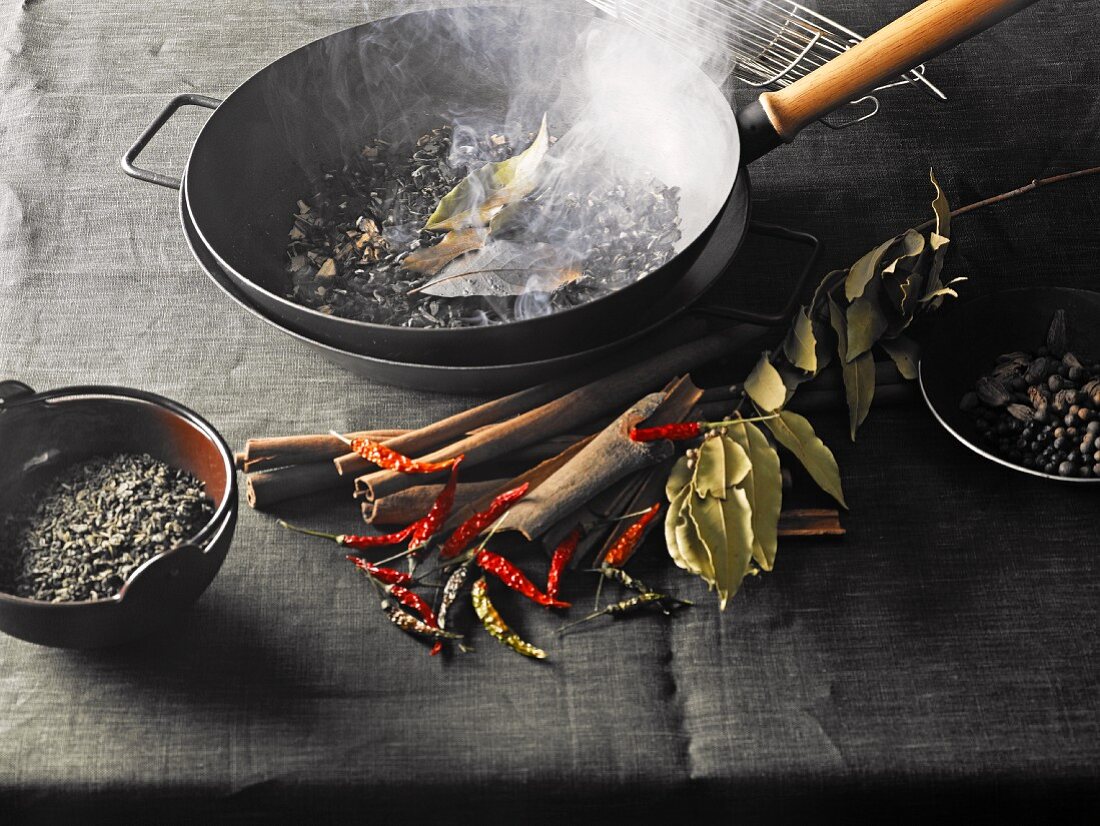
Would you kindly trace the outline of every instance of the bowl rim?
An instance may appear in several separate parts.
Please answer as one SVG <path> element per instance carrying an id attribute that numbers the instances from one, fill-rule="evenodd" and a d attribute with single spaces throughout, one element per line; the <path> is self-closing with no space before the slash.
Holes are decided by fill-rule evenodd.
<path id="1" fill-rule="evenodd" d="M 930 395 L 926 383 L 926 363 L 923 356 L 918 363 L 918 382 L 924 402 L 942 428 L 968 449 L 984 458 L 1009 469 L 1035 477 L 1060 483 L 1081 484 L 1100 483 L 1100 477 L 1065 477 L 1017 464 L 984 448 L 953 426 L 941 412 L 937 403 Z M 956 314 L 965 313 L 984 303 L 1007 297 L 1022 297 L 1028 294 L 1043 293 L 1065 293 L 1068 299 L 1084 293 L 1100 298 L 1100 291 L 1053 285 L 1036 285 L 1007 289 L 979 295 L 959 303 L 952 308 Z"/>
<path id="2" fill-rule="evenodd" d="M 112 596 L 88 600 L 49 602 L 0 591 L 0 601 L 39 608 L 68 609 L 97 605 L 120 604 L 125 597 L 131 584 L 156 560 L 169 556 L 185 546 L 195 546 L 206 552 L 203 545 L 220 531 L 238 505 L 236 469 L 232 450 L 222 435 L 202 416 L 179 402 L 156 393 L 129 387 L 110 385 L 75 385 L 19 396 L 0 404 L 0 412 L 26 404 L 39 403 L 52 403 L 76 397 L 102 397 L 143 402 L 162 408 L 197 428 L 218 451 L 226 474 L 227 483 L 224 495 L 211 516 L 194 535 L 174 546 L 151 557 L 131 572 L 117 593 Z"/>

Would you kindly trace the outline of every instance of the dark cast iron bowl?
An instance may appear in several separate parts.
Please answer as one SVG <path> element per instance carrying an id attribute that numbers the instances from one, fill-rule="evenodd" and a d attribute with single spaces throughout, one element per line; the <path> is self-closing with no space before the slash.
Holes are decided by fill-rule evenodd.
<path id="1" fill-rule="evenodd" d="M 1016 471 L 1061 482 L 1098 483 L 1100 478 L 1065 478 L 1015 464 L 983 447 L 971 415 L 958 407 L 963 395 L 972 390 L 978 377 L 988 373 L 1000 354 L 1016 351 L 1032 351 L 1044 343 L 1054 313 L 1061 308 L 1066 312 L 1068 339 L 1072 351 L 1094 358 L 1100 351 L 1100 293 L 1068 288 L 1037 287 L 1004 291 L 946 307 L 938 313 L 919 362 L 919 376 L 922 393 L 933 414 L 949 433 L 967 447 L 985 458 Z"/>
<path id="2" fill-rule="evenodd" d="M 212 426 L 195 413 L 168 399 L 138 390 L 105 386 L 70 387 L 39 393 L 18 382 L 0 382 L 0 501 L 11 502 L 69 465 L 95 456 L 120 452 L 145 453 L 199 477 L 216 506 L 211 519 L 185 543 L 148 561 L 130 575 L 119 594 L 107 599 L 52 603 L 0 593 L 0 631 L 36 644 L 70 648 L 94 648 L 123 644 L 167 627 L 202 594 L 219 571 L 231 543 L 237 519 L 238 504 L 233 457 L 228 445 Z M 0 548 L 0 553 L 12 553 L 12 548 Z"/>

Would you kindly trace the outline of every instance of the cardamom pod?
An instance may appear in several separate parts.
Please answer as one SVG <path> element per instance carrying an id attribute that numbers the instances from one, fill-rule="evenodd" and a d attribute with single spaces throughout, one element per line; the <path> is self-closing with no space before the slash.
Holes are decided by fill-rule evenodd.
<path id="1" fill-rule="evenodd" d="M 1050 392 L 1045 387 L 1033 385 L 1029 387 L 1027 391 L 1029 399 L 1036 410 L 1048 403 L 1050 398 Z"/>
<path id="2" fill-rule="evenodd" d="M 1021 351 L 1014 351 L 1009 353 L 1005 353 L 997 356 L 996 362 L 1001 363 L 1023 360 L 1026 363 L 1030 358 L 1028 354 Z"/>
<path id="3" fill-rule="evenodd" d="M 1072 352 L 1068 352 L 1063 356 L 1062 361 L 1067 367 L 1071 368 L 1084 369 L 1084 365 L 1079 360 Z"/>
<path id="4" fill-rule="evenodd" d="M 1047 337 L 1047 346 L 1051 353 L 1060 358 L 1066 351 L 1068 345 L 1067 340 L 1066 318 L 1064 309 L 1059 309 L 1054 313 Z"/>
<path id="5" fill-rule="evenodd" d="M 1028 422 L 1034 419 L 1035 414 L 1031 407 L 1021 404 L 1010 404 L 1006 409 L 1011 416 L 1018 421 L 1024 422 Z"/>
<path id="6" fill-rule="evenodd" d="M 1002 407 L 1011 400 L 1011 395 L 1001 382 L 988 376 L 982 376 L 976 383 L 975 389 L 980 400 L 991 407 Z"/>
<path id="7" fill-rule="evenodd" d="M 1082 392 L 1088 396 L 1091 396 L 1100 390 L 1100 379 L 1094 379 L 1086 383 L 1082 388 Z"/>
<path id="8" fill-rule="evenodd" d="M 1025 380 L 1030 384 L 1035 384 L 1046 379 L 1050 371 L 1051 363 L 1050 359 L 1041 356 L 1030 362 L 1025 374 Z"/>
<path id="9" fill-rule="evenodd" d="M 1025 357 L 1018 357 L 1003 362 L 997 365 L 993 371 L 993 375 L 999 378 L 1010 377 L 1017 375 L 1026 369 L 1029 365 L 1029 360 Z"/>

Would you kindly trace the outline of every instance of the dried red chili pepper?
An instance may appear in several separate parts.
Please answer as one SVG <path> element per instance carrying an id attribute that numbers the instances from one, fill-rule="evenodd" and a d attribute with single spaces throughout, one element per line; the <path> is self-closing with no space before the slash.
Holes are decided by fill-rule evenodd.
<path id="1" fill-rule="evenodd" d="M 655 518 L 661 507 L 661 502 L 656 502 L 635 522 L 628 527 L 609 549 L 604 557 L 603 564 L 609 567 L 617 567 L 625 563 L 638 544 L 648 524 Z"/>
<path id="2" fill-rule="evenodd" d="M 551 560 L 547 581 L 546 594 L 550 599 L 556 599 L 559 592 L 561 576 L 566 566 L 570 563 L 577 548 L 581 535 L 581 530 L 578 526 L 565 537 L 555 550 Z"/>
<path id="3" fill-rule="evenodd" d="M 408 550 L 415 550 L 426 544 L 430 538 L 434 536 L 442 526 L 450 514 L 455 498 L 459 467 L 464 456 L 460 455 L 451 466 L 451 472 L 448 481 L 428 512 L 423 518 L 414 523 Z"/>
<path id="4" fill-rule="evenodd" d="M 645 428 L 632 428 L 630 432 L 630 439 L 637 442 L 649 442 L 663 440 L 670 440 L 674 441 L 691 439 L 702 435 L 704 431 L 746 423 L 763 421 L 775 418 L 778 414 L 747 418 L 739 418 L 715 422 L 699 421 L 675 423 Z"/>
<path id="5" fill-rule="evenodd" d="M 525 495 L 530 485 L 526 482 L 521 485 L 497 496 L 486 510 L 474 514 L 457 528 L 443 545 L 440 555 L 443 560 L 455 557 L 465 549 L 473 539 L 503 515 L 511 506 Z"/>
<path id="6" fill-rule="evenodd" d="M 349 441 L 351 449 L 363 458 L 381 468 L 398 471 L 402 473 L 415 474 L 432 473 L 449 469 L 462 458 L 461 456 L 439 462 L 428 462 L 415 460 L 387 447 L 382 443 L 363 438 L 356 438 Z"/>
<path id="7" fill-rule="evenodd" d="M 343 546 L 357 549 L 361 549 L 391 545 L 404 541 L 414 530 L 417 524 L 413 523 L 399 531 L 388 534 L 378 535 L 362 535 L 334 534 L 311 530 L 294 526 L 280 519 L 279 524 L 283 527 L 299 533 L 329 539 Z"/>
<path id="8" fill-rule="evenodd" d="M 387 586 L 386 591 L 391 595 L 401 604 L 416 611 L 421 617 L 425 624 L 434 629 L 439 629 L 438 621 L 430 605 L 417 594 L 401 585 L 395 584 Z M 433 646 L 430 652 L 430 656 L 435 656 L 442 648 L 442 643 L 438 640 Z"/>
<path id="9" fill-rule="evenodd" d="M 633 428 L 630 432 L 630 439 L 636 442 L 648 442 L 664 440 L 684 440 L 698 437 L 702 431 L 701 422 L 692 422 L 676 423 L 645 428 Z"/>
<path id="10" fill-rule="evenodd" d="M 361 570 L 380 582 L 389 585 L 408 585 L 414 581 L 410 574 L 391 568 L 378 566 L 360 557 L 349 555 L 345 558 Z"/>
<path id="11" fill-rule="evenodd" d="M 510 588 L 538 604 L 548 607 L 554 607 L 563 608 L 570 607 L 570 603 L 557 600 L 540 591 L 534 583 L 530 581 L 522 571 L 506 559 L 490 551 L 483 549 L 477 553 L 475 560 L 479 567 L 484 571 L 495 576 Z"/>

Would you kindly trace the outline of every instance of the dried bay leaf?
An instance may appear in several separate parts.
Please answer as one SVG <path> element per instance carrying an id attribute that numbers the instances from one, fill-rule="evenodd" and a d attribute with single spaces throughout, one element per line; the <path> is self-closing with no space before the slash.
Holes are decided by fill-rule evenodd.
<path id="1" fill-rule="evenodd" d="M 816 340 L 811 319 L 807 307 L 802 307 L 796 314 L 793 323 L 783 344 L 784 353 L 789 361 L 795 366 L 809 373 L 817 372 L 818 366 Z"/>
<path id="2" fill-rule="evenodd" d="M 768 412 L 776 411 L 785 403 L 787 396 L 787 388 L 781 375 L 771 363 L 770 358 L 770 352 L 764 352 L 754 368 L 744 383 L 744 389 L 757 406 Z"/>
<path id="3" fill-rule="evenodd" d="M 724 500 L 726 493 L 726 476 L 725 453 L 721 439 L 712 437 L 704 440 L 698 450 L 692 483 L 695 494 L 701 497 L 713 497 Z"/>
<path id="4" fill-rule="evenodd" d="M 428 275 L 436 275 L 445 266 L 461 255 L 481 248 L 486 240 L 484 231 L 474 226 L 464 229 L 450 231 L 434 245 L 411 252 L 402 261 L 401 265 L 404 269 Z"/>
<path id="5" fill-rule="evenodd" d="M 810 422 L 803 417 L 790 411 L 781 411 L 777 418 L 765 420 L 765 423 L 779 443 L 795 455 L 818 485 L 846 509 L 838 466 L 832 453 L 816 434 Z"/>
<path id="6" fill-rule="evenodd" d="M 876 376 L 873 356 L 871 352 L 864 352 L 853 361 L 844 364 L 842 374 L 849 414 L 850 436 L 855 441 L 857 431 L 868 415 L 874 397 Z"/>
<path id="7" fill-rule="evenodd" d="M 848 361 L 846 352 L 848 339 L 845 315 L 833 297 L 829 294 L 828 299 L 830 314 L 830 320 L 837 337 L 837 345 L 849 414 L 850 434 L 854 442 L 857 431 L 869 412 L 875 389 L 875 372 L 873 354 L 869 351 L 865 352 L 852 361 Z"/>
<path id="8" fill-rule="evenodd" d="M 537 186 L 537 171 L 549 147 L 549 138 L 546 115 L 544 115 L 538 133 L 529 147 L 522 152 L 503 161 L 487 164 L 467 176 L 442 198 L 425 225 L 426 230 L 454 230 L 469 226 L 485 226 L 499 209 L 530 194 Z"/>
<path id="9" fill-rule="evenodd" d="M 745 491 L 734 487 L 721 505 L 724 522 L 725 549 L 720 561 L 716 566 L 716 582 L 719 598 L 720 609 L 724 610 L 729 599 L 735 595 L 748 572 L 753 555 L 754 541 L 752 522 L 753 517 L 751 505 Z"/>
<path id="10" fill-rule="evenodd" d="M 728 488 L 740 485 L 753 468 L 751 458 L 743 446 L 727 437 L 715 437 L 712 441 L 720 441 L 724 452 L 725 460 L 725 487 Z"/>
<path id="11" fill-rule="evenodd" d="M 701 577 L 710 585 L 714 583 L 714 569 L 709 554 L 691 514 L 691 504 L 694 496 L 688 489 L 674 525 L 674 532 L 678 553 L 684 569 Z"/>
<path id="12" fill-rule="evenodd" d="M 744 423 L 730 427 L 726 438 L 739 446 L 749 458 L 751 469 L 739 484 L 747 498 L 751 509 L 752 533 L 752 557 L 764 571 L 773 570 L 777 549 L 778 522 L 782 504 L 782 478 L 779 456 L 760 429 L 754 423 Z"/>
<path id="13" fill-rule="evenodd" d="M 862 257 L 850 268 L 845 279 L 845 297 L 850 302 L 863 295 L 867 286 L 877 273 L 878 266 L 886 253 L 897 240 L 896 238 L 891 238 Z"/>
<path id="14" fill-rule="evenodd" d="M 446 266 L 436 277 L 410 292 L 450 298 L 476 296 L 518 296 L 530 292 L 550 293 L 567 283 L 580 277 L 583 273 L 572 261 L 549 244 L 521 244 L 505 241 L 500 241 L 468 254 Z"/>
<path id="15" fill-rule="evenodd" d="M 688 465 L 688 460 L 686 455 L 681 455 L 674 464 L 672 468 L 668 479 L 666 483 L 666 495 L 670 502 L 678 494 L 687 486 L 691 483 L 693 474 L 692 470 Z"/>
<path id="16" fill-rule="evenodd" d="M 709 497 L 701 498 L 693 493 L 689 498 L 688 510 L 690 518 L 705 549 L 709 560 L 709 573 L 703 574 L 703 578 L 711 585 L 719 587 L 719 595 L 724 605 L 723 591 L 728 595 L 729 581 L 731 573 L 727 551 L 724 513 L 721 500 Z"/>
<path id="17" fill-rule="evenodd" d="M 876 280 L 870 284 L 863 294 L 850 304 L 846 311 L 847 331 L 846 360 L 851 361 L 871 349 L 874 345 L 888 329 L 889 323 L 882 310 L 879 299 L 882 284 Z"/>
<path id="18" fill-rule="evenodd" d="M 919 347 L 915 341 L 905 336 L 898 336 L 894 338 L 884 338 L 879 342 L 895 363 L 901 375 L 908 380 L 914 380 L 918 377 Z"/>

